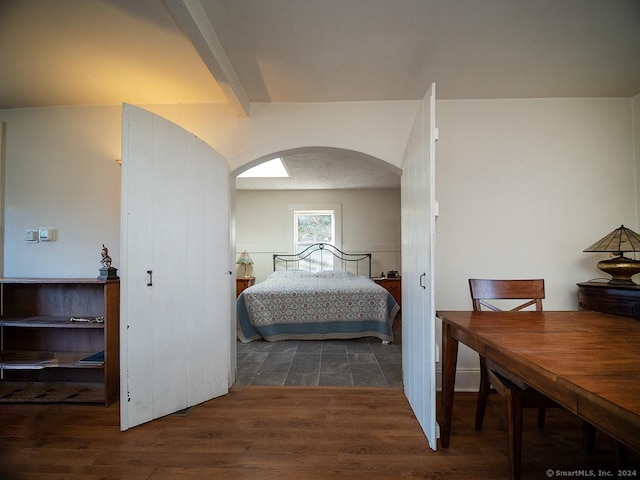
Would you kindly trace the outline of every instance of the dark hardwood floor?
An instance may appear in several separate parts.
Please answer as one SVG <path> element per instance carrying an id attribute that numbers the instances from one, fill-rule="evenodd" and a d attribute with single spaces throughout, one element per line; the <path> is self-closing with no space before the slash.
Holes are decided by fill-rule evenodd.
<path id="1" fill-rule="evenodd" d="M 473 429 L 475 394 L 457 393 L 456 398 L 451 448 L 431 451 L 401 389 L 390 388 L 318 387 L 233 387 L 228 395 L 202 404 L 183 414 L 168 416 L 124 432 L 119 431 L 119 408 L 117 404 L 110 407 L 78 405 L 29 405 L 5 404 L 0 406 L 0 478 L 9 480 L 100 479 L 158 480 L 163 479 L 289 479 L 294 480 L 423 478 L 428 479 L 507 479 L 509 470 L 506 431 L 496 408 L 489 408 L 482 433 Z M 590 457 L 581 451 L 581 421 L 557 408 L 548 412 L 545 432 L 535 429 L 535 412 L 526 411 L 523 456 L 523 479 L 542 479 L 560 476 L 587 478 L 591 470 L 597 478 L 600 470 L 617 474 L 613 444 L 603 435 L 598 435 L 595 452 Z M 638 478 L 637 464 L 627 478 Z M 638 456 L 631 452 L 630 462 L 638 462 Z"/>

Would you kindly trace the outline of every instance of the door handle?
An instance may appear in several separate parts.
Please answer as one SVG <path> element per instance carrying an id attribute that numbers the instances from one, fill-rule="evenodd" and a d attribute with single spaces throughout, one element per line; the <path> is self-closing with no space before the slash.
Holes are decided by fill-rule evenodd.
<path id="1" fill-rule="evenodd" d="M 147 270 L 148 277 L 148 281 L 147 286 L 152 286 L 152 270 Z"/>
<path id="2" fill-rule="evenodd" d="M 423 278 L 426 277 L 426 273 L 424 273 L 420 275 L 419 280 L 420 287 L 423 287 L 421 288 L 426 289 L 426 287 L 423 283 Z"/>

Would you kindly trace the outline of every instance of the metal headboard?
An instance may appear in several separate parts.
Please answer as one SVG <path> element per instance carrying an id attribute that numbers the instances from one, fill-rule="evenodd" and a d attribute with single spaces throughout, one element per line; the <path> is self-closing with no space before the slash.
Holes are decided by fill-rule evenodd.
<path id="1" fill-rule="evenodd" d="M 273 254 L 273 270 L 306 270 L 311 271 L 334 270 L 338 269 L 350 271 L 356 275 L 371 277 L 371 265 L 372 253 L 349 253 L 343 252 L 333 245 L 325 243 L 317 243 L 309 246 L 299 253 L 295 254 Z M 363 272 L 366 267 L 367 271 Z"/>

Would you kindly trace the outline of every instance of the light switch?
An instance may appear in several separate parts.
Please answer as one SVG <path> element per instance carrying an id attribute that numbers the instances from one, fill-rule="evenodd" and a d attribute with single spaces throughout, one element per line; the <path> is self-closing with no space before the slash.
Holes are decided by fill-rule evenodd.
<path id="1" fill-rule="evenodd" d="M 55 229 L 51 228 L 40 228 L 39 231 L 39 241 L 54 241 L 55 231 Z"/>
<path id="2" fill-rule="evenodd" d="M 28 242 L 33 243 L 37 243 L 38 241 L 38 230 L 32 229 L 27 229 L 25 232 L 25 241 Z"/>

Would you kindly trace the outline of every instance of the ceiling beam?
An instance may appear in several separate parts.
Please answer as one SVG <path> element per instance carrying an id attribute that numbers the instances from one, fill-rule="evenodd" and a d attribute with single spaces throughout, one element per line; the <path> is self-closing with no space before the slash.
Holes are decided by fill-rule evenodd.
<path id="1" fill-rule="evenodd" d="M 210 72 L 219 85 L 239 116 L 249 116 L 250 104 L 248 97 L 233 68 L 199 0 L 163 0 L 165 4 L 182 30 L 196 49 Z"/>

